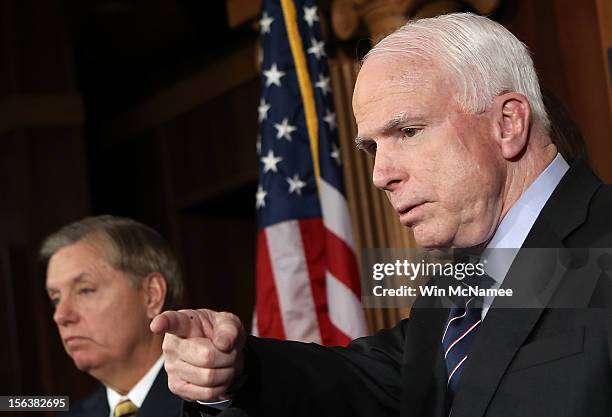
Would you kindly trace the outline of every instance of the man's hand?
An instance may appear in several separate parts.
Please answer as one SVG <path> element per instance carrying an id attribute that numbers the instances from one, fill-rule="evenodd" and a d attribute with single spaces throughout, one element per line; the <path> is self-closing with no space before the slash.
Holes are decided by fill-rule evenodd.
<path id="1" fill-rule="evenodd" d="M 182 398 L 189 400 L 214 401 L 220 399 L 235 379 L 243 371 L 243 358 L 242 349 L 245 343 L 246 333 L 239 318 L 230 313 L 202 309 L 192 310 L 166 311 L 155 317 L 150 326 L 151 331 L 160 334 L 165 332 L 163 347 L 165 366 L 168 376 L 168 384 L 171 391 Z"/>

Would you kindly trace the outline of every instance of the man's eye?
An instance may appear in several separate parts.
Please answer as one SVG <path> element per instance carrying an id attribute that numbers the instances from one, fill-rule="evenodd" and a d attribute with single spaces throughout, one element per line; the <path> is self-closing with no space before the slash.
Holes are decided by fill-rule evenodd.
<path id="1" fill-rule="evenodd" d="M 56 307 L 59 303 L 59 298 L 55 297 L 56 298 L 51 298 L 50 301 L 52 305 L 52 306 Z"/>
<path id="2" fill-rule="evenodd" d="M 376 143 L 372 143 L 368 145 L 367 145 L 365 149 L 368 154 L 372 156 L 374 156 L 376 153 L 377 149 L 377 145 Z"/>
<path id="3" fill-rule="evenodd" d="M 83 288 L 79 290 L 79 294 L 86 295 L 94 292 L 95 290 L 91 288 Z"/>
<path id="4" fill-rule="evenodd" d="M 421 128 L 411 127 L 404 127 L 406 128 L 402 128 L 401 131 L 405 137 L 411 138 L 418 134 L 422 129 Z"/>

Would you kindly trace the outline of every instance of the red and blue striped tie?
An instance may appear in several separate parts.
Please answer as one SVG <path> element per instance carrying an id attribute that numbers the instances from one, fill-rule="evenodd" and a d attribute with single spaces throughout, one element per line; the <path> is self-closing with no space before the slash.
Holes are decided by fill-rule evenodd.
<path id="1" fill-rule="evenodd" d="M 447 393 L 450 407 L 456 394 L 461 374 L 469 355 L 470 349 L 482 321 L 482 308 L 475 305 L 476 298 L 471 298 L 460 302 L 459 306 L 452 307 L 449 316 L 442 339 L 443 347 L 448 379 L 447 380 Z"/>

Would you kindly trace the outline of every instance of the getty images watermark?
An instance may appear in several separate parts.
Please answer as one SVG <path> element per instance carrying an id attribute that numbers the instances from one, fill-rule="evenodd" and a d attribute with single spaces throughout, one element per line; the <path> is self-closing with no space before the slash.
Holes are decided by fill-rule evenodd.
<path id="1" fill-rule="evenodd" d="M 483 279 L 488 277 L 485 271 L 485 262 L 475 261 L 474 263 L 459 261 L 454 262 L 426 261 L 422 259 L 416 262 L 412 262 L 406 259 L 402 260 L 397 259 L 393 262 L 381 262 L 372 264 L 372 280 L 378 281 L 378 285 L 372 285 L 372 294 L 376 297 L 414 297 L 418 295 L 422 296 L 453 297 L 481 297 L 512 296 L 512 289 L 490 288 L 488 284 L 484 283 Z M 413 282 L 419 277 L 435 277 L 447 278 L 449 286 L 425 285 L 410 285 L 402 284 L 389 287 L 382 281 L 391 279 L 396 280 L 403 278 Z"/>
<path id="2" fill-rule="evenodd" d="M 612 284 L 612 249 L 577 249 L 557 248 L 531 249 L 488 249 L 475 254 L 458 250 L 442 252 L 413 249 L 367 249 L 362 252 L 361 269 L 362 304 L 367 308 L 389 308 L 412 307 L 418 297 L 427 297 L 437 302 L 417 303 L 429 307 L 447 307 L 456 303 L 458 299 L 475 297 L 488 306 L 495 301 L 494 307 L 513 308 L 579 308 L 590 307 L 598 303 L 608 307 L 612 302 Z"/>

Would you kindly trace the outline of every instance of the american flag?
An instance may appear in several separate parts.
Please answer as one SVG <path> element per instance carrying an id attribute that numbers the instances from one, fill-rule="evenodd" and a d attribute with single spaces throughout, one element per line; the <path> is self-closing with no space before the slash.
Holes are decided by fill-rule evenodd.
<path id="1" fill-rule="evenodd" d="M 256 195 L 257 227 L 257 292 L 253 333 L 260 336 L 320 343 L 326 345 L 343 345 L 367 332 L 363 311 L 360 303 L 359 280 L 352 229 L 343 185 L 340 154 L 338 146 L 336 116 L 332 103 L 330 79 L 324 43 L 322 39 L 318 11 L 314 0 L 264 0 L 260 22 L 261 42 L 261 96 L 258 108 L 260 129 L 257 145 L 260 162 L 259 183 Z"/>

